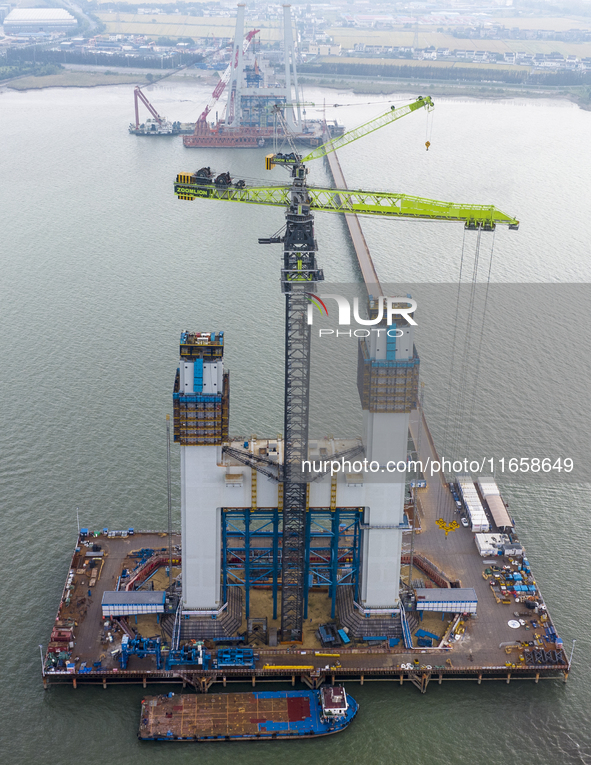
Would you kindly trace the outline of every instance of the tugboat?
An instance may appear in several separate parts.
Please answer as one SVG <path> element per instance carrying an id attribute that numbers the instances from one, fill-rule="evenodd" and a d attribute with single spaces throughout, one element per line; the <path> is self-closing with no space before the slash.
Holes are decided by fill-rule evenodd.
<path id="1" fill-rule="evenodd" d="M 138 739 L 148 741 L 221 741 L 312 738 L 337 733 L 346 729 L 358 712 L 358 703 L 347 694 L 343 686 L 327 686 L 314 691 L 286 691 L 241 693 L 161 695 L 143 698 Z"/>

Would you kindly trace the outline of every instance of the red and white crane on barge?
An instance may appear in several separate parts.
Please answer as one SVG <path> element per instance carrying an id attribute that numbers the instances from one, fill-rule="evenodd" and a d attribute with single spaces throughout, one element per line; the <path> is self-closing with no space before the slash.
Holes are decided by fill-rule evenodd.
<path id="1" fill-rule="evenodd" d="M 172 122 L 161 116 L 142 90 L 142 86 L 135 86 L 134 93 L 135 124 L 131 123 L 129 127 L 129 132 L 138 135 L 152 135 L 191 134 L 200 126 L 206 126 L 207 117 L 223 93 L 227 84 L 231 80 L 232 68 L 238 67 L 238 49 L 233 61 L 230 61 L 224 73 L 217 84 L 207 105 L 196 123 L 190 123 Z M 242 54 L 246 53 L 255 35 L 259 33 L 259 28 L 249 32 L 244 40 Z M 140 123 L 139 106 L 141 101 L 151 115 L 144 123 Z M 149 84 L 154 84 L 189 66 L 173 70 Z"/>

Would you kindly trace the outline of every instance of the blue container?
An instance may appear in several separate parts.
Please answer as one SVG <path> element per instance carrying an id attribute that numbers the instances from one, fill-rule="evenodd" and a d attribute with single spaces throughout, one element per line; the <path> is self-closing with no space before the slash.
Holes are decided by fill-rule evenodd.
<path id="1" fill-rule="evenodd" d="M 425 630 L 421 629 L 420 629 L 416 631 L 415 635 L 419 638 L 429 638 L 438 642 L 440 638 L 436 635 Z"/>

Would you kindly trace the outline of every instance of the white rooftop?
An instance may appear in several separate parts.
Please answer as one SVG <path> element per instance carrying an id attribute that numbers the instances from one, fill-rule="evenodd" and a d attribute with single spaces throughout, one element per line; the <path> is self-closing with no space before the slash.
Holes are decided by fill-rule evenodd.
<path id="1" fill-rule="evenodd" d="M 14 9 L 5 17 L 4 22 L 39 21 L 64 21 L 75 20 L 73 16 L 65 10 L 60 8 L 27 8 L 23 9 Z"/>

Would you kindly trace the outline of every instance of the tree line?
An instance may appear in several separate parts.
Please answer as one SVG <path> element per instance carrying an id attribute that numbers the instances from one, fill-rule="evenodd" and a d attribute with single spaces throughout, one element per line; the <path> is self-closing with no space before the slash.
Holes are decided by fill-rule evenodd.
<path id="1" fill-rule="evenodd" d="M 72 64 L 95 65 L 122 66 L 140 68 L 158 68 L 169 69 L 201 62 L 202 56 L 186 53 L 180 51 L 164 58 L 152 56 L 127 56 L 117 53 L 109 53 L 98 50 L 94 52 L 71 50 L 55 50 L 39 49 L 32 45 L 22 49 L 8 48 L 6 52 L 6 64 L 14 66 L 29 62 L 49 64 Z"/>
<path id="2" fill-rule="evenodd" d="M 523 70 L 507 69 L 493 69 L 482 67 L 437 67 L 421 64 L 415 66 L 386 64 L 382 65 L 359 63 L 348 63 L 341 60 L 333 63 L 324 62 L 301 64 L 298 70 L 303 74 L 331 74 L 345 76 L 357 76 L 433 80 L 446 80 L 474 82 L 484 82 L 536 86 L 570 86 L 591 85 L 591 72 L 586 72 L 567 70 L 552 72 L 534 71 L 530 73 L 525 66 Z"/>

